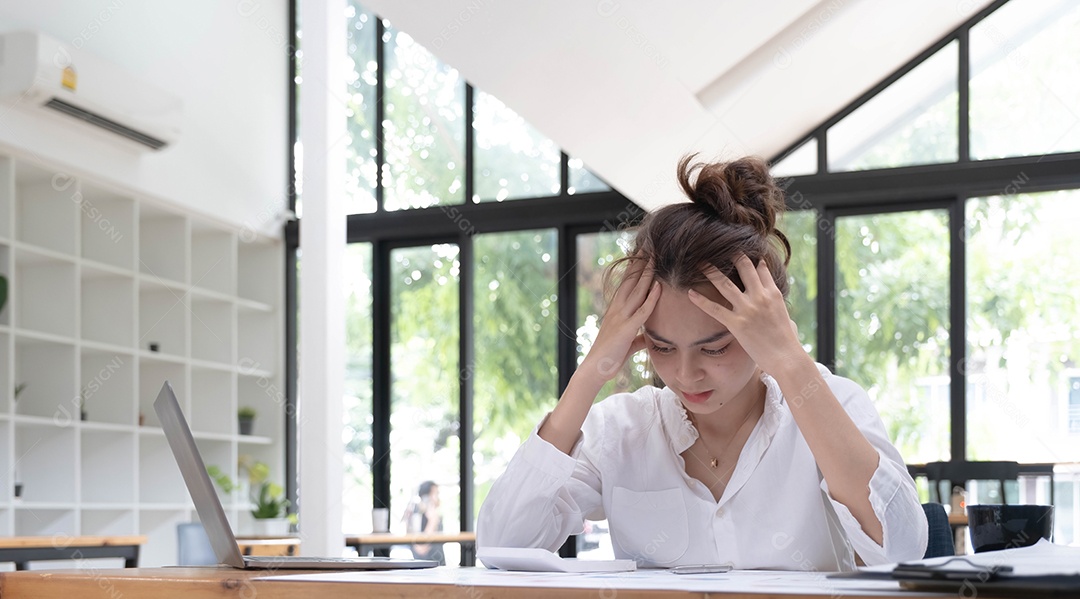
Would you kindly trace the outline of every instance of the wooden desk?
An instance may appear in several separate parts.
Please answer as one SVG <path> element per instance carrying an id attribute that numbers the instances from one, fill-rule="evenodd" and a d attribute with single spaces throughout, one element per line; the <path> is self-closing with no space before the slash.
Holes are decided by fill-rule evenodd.
<path id="1" fill-rule="evenodd" d="M 242 554 L 246 556 L 291 556 L 299 554 L 300 539 L 295 537 L 237 537 L 237 542 Z"/>
<path id="2" fill-rule="evenodd" d="M 346 536 L 346 545 L 353 547 L 359 555 L 366 555 L 366 550 L 389 550 L 390 546 L 435 543 L 458 543 L 461 547 L 461 566 L 475 566 L 475 552 L 476 536 L 475 532 L 450 532 L 446 533 L 412 533 L 408 534 L 374 533 Z"/>
<path id="3" fill-rule="evenodd" d="M 140 546 L 146 542 L 147 537 L 139 535 L 125 536 L 89 536 L 71 537 L 64 535 L 20 537 L 0 537 L 0 562 L 14 562 L 17 570 L 26 570 L 29 561 L 52 560 L 77 560 L 95 558 L 124 558 L 126 568 L 136 568 Z"/>
<path id="4" fill-rule="evenodd" d="M 505 597 L 528 599 L 597 599 L 598 588 L 584 589 L 495 586 L 474 586 L 451 584 L 416 584 L 321 582 L 250 580 L 268 575 L 268 571 L 243 571 L 225 567 L 193 568 L 176 568 L 97 569 L 14 572 L 0 573 L 0 597 L 23 597 L 37 599 L 117 599 L 140 599 L 144 598 L 165 599 L 289 599 L 316 595 L 322 599 L 351 599 L 369 597 L 479 599 Z M 620 587 L 616 576 L 610 586 L 603 589 L 598 596 L 622 599 L 765 599 L 763 594 L 701 592 L 662 590 L 634 590 Z M 769 594 L 770 599 L 815 599 L 829 596 L 819 594 L 810 596 L 795 588 L 789 592 Z M 907 599 L 956 596 L 898 590 L 893 597 Z M 853 599 L 881 598 L 880 594 L 865 594 L 854 591 L 833 595 Z"/>

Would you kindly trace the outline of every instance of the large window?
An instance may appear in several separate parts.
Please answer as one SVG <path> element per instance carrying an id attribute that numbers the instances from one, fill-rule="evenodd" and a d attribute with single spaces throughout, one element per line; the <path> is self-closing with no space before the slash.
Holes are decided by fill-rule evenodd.
<path id="1" fill-rule="evenodd" d="M 346 354 L 344 531 L 370 531 L 372 507 L 389 507 L 391 531 L 407 531 L 406 511 L 426 480 L 438 485 L 443 531 L 472 530 L 482 501 L 517 449 L 557 399 L 575 364 L 580 319 L 595 323 L 599 308 L 572 300 L 591 295 L 600 306 L 600 269 L 621 254 L 623 235 L 608 232 L 633 222 L 643 212 L 610 188 L 580 160 L 572 158 L 493 95 L 474 88 L 409 35 L 350 1 L 346 8 L 348 69 L 343 85 L 348 122 L 346 181 L 349 244 L 343 274 L 346 292 Z M 650 379 L 645 363 L 635 361 L 634 378 L 620 379 L 621 388 L 635 388 Z M 445 560 L 455 564 L 458 547 L 447 543 Z M 582 545 L 597 544 L 595 534 Z M 408 554 L 406 546 L 391 551 Z"/>
<path id="2" fill-rule="evenodd" d="M 998 0 L 779 155 L 774 172 L 785 179 L 791 209 L 782 222 L 792 246 L 790 309 L 804 346 L 816 359 L 866 387 L 907 462 L 1009 459 L 1031 467 L 1056 464 L 1053 490 L 1047 476 L 1021 481 L 1017 501 L 1056 501 L 1056 541 L 1080 543 L 1080 455 L 1079 276 L 1080 180 L 1080 9 L 1065 1 Z M 469 529 L 492 482 L 555 399 L 594 339 L 604 307 L 603 269 L 623 255 L 631 237 L 623 228 L 642 213 L 495 97 L 471 86 L 413 39 L 351 2 L 348 37 L 352 69 L 345 83 L 350 112 L 347 180 L 350 248 L 347 260 L 348 332 L 346 529 L 366 529 L 372 505 L 390 505 L 392 527 L 403 528 L 402 513 L 423 479 L 434 479 L 442 488 L 444 529 Z M 637 389 L 653 379 L 647 358 L 639 354 L 601 394 Z M 602 522 L 576 543 L 582 551 L 605 551 Z"/>
<path id="3" fill-rule="evenodd" d="M 805 343 L 821 361 L 866 387 L 907 462 L 1007 460 L 1021 462 L 1021 484 L 1006 490 L 1010 501 L 1056 503 L 1055 541 L 1080 542 L 1080 511 L 1074 503 L 1080 492 L 1080 344 L 1080 302 L 1076 301 L 1080 254 L 1075 232 L 1080 225 L 1080 64 L 1080 9 L 1073 3 L 1036 0 L 998 0 L 849 106 L 825 121 L 774 160 L 774 173 L 785 176 L 792 213 L 784 217 L 794 250 L 792 274 L 807 287 L 793 286 L 789 304 Z M 997 490 L 976 481 L 969 488 L 971 501 L 998 501 Z"/>
<path id="4" fill-rule="evenodd" d="M 360 531 L 369 526 L 373 505 L 371 466 L 373 461 L 372 436 L 372 342 L 373 326 L 371 279 L 371 243 L 356 243 L 348 246 L 343 264 L 343 278 L 345 291 L 346 327 L 345 395 L 343 406 L 346 415 L 344 437 L 346 446 L 343 514 L 345 531 Z"/>
<path id="5" fill-rule="evenodd" d="M 525 440 L 558 396 L 557 341 L 558 336 L 557 233 L 554 229 L 478 234 L 474 239 L 474 307 L 473 325 L 476 350 L 473 375 L 474 382 L 473 401 L 476 417 L 472 423 L 475 439 L 473 459 L 476 495 L 474 516 L 495 479 L 502 473 L 520 444 Z"/>
<path id="6" fill-rule="evenodd" d="M 967 204 L 967 329 L 968 353 L 964 365 L 967 377 L 968 459 L 991 460 L 1009 459 L 1024 462 L 1072 462 L 1080 459 L 1080 431 L 1076 429 L 1075 368 L 1080 359 L 1080 306 L 1080 237 L 1080 189 L 1047 193 L 1006 195 L 970 199 Z"/>
<path id="7" fill-rule="evenodd" d="M 836 346 L 835 369 L 864 386 L 874 402 L 894 443 L 908 462 L 940 461 L 949 459 L 949 370 L 948 355 L 949 273 L 948 214 L 942 210 L 917 211 L 837 217 L 836 222 Z"/>

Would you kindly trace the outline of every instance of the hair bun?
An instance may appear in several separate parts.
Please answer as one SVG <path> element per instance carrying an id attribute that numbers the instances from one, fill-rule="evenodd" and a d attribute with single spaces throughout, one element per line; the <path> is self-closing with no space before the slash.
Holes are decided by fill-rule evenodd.
<path id="1" fill-rule="evenodd" d="M 678 167 L 678 180 L 684 192 L 691 201 L 706 212 L 730 223 L 749 226 L 766 238 L 775 233 L 777 219 L 785 207 L 783 192 L 770 175 L 767 163 L 759 157 L 744 157 L 730 162 L 710 163 L 695 162 L 696 153 L 682 157 Z"/>

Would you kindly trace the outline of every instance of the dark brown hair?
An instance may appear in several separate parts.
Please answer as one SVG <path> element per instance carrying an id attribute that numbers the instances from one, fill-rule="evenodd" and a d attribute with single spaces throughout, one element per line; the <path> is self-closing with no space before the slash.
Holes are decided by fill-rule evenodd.
<path id="1" fill-rule="evenodd" d="M 611 277 L 617 272 L 640 268 L 652 261 L 656 278 L 677 289 L 688 289 L 709 282 L 702 272 L 704 265 L 711 264 L 731 279 L 741 290 L 745 288 L 732 262 L 741 254 L 747 255 L 756 266 L 764 258 L 777 286 L 786 297 L 788 290 L 787 266 L 791 256 L 791 248 L 786 236 L 775 226 L 785 207 L 783 192 L 770 175 L 767 163 L 759 157 L 745 157 L 729 162 L 695 162 L 696 153 L 680 159 L 677 172 L 680 187 L 691 201 L 668 205 L 648 214 L 637 229 L 636 237 L 628 256 L 616 262 L 608 272 L 609 290 Z"/>

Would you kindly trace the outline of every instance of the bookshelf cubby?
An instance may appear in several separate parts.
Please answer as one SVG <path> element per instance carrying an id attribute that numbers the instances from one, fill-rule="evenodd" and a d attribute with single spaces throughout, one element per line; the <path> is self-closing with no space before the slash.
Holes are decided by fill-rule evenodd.
<path id="1" fill-rule="evenodd" d="M 128 191 L 113 184 L 52 167 L 34 158 L 0 152 L 0 274 L 8 280 L 8 301 L 0 310 L 0 535 L 148 535 L 139 560 L 144 567 L 176 563 L 176 524 L 198 519 L 152 406 L 164 379 L 173 384 L 207 464 L 214 464 L 239 481 L 238 457 L 250 454 L 267 463 L 279 483 L 284 478 L 284 402 L 281 397 L 283 349 L 283 242 Z M 230 522 L 246 522 L 247 498 L 235 493 L 222 499 Z M 242 405 L 258 409 L 254 435 L 239 435 L 235 412 Z"/>

